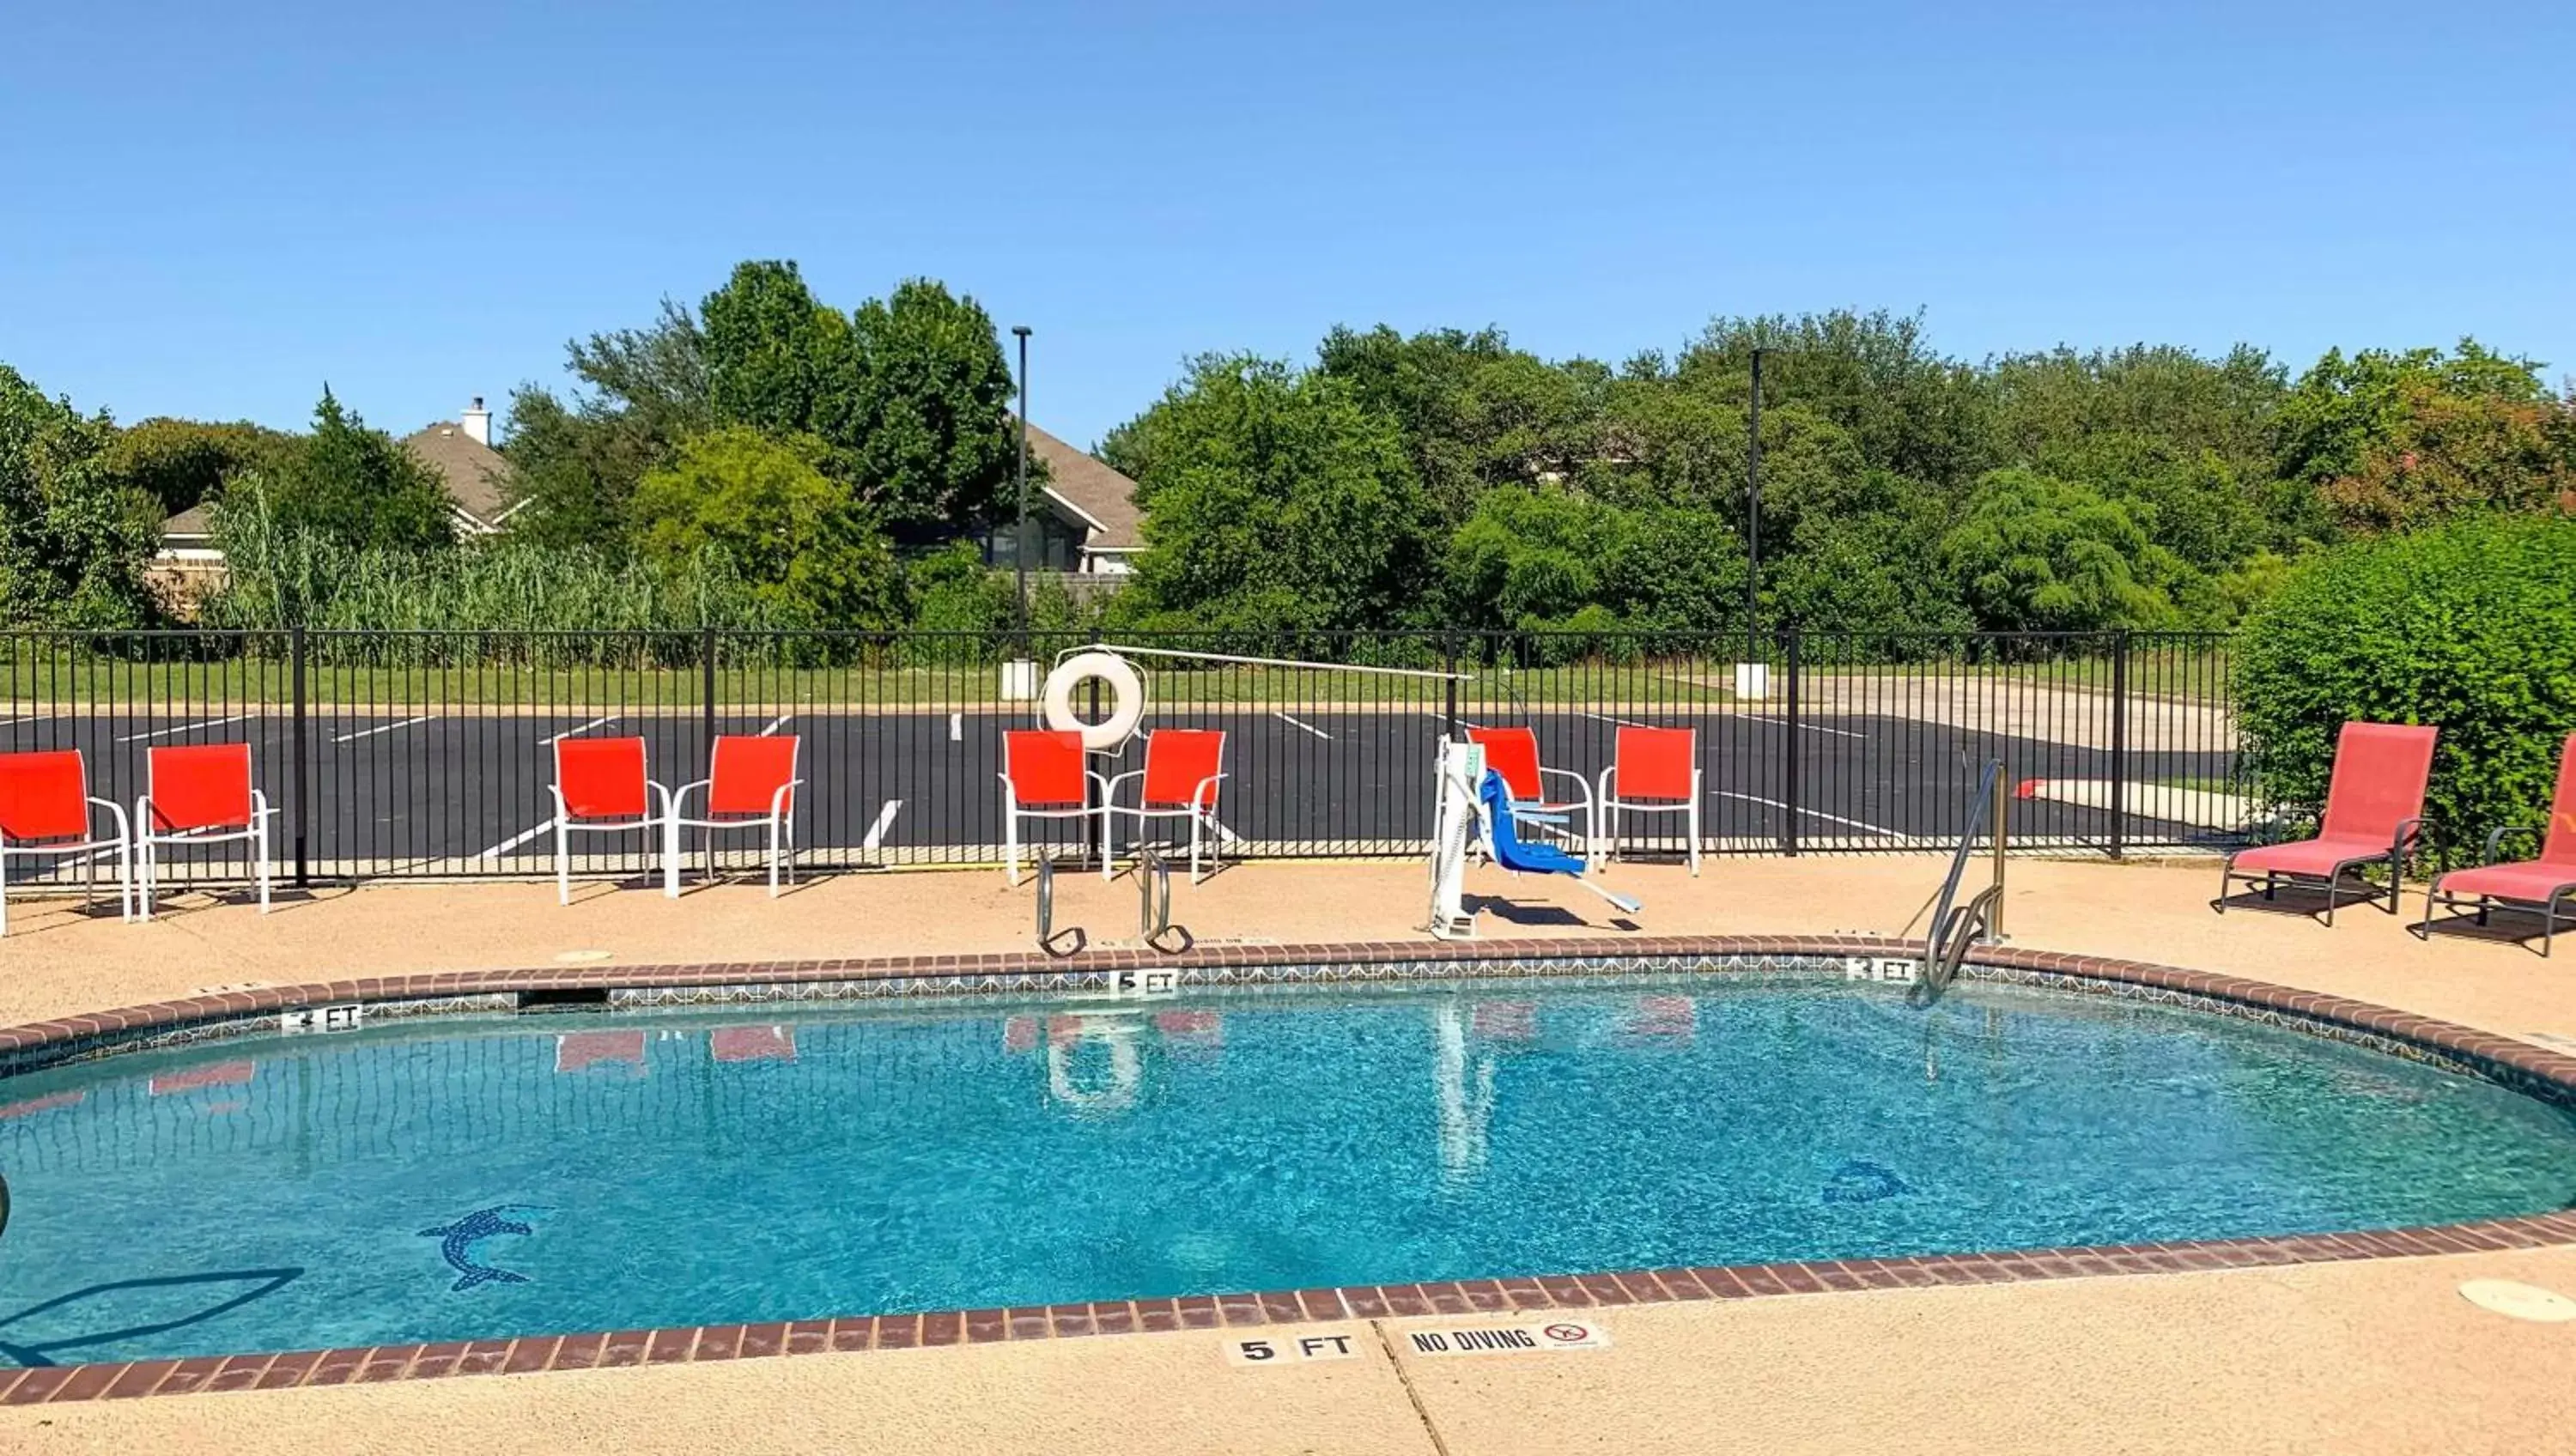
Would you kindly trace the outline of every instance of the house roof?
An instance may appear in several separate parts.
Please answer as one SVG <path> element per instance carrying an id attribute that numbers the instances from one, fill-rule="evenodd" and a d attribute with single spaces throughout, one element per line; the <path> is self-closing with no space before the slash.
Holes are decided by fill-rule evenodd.
<path id="1" fill-rule="evenodd" d="M 400 444 L 443 478 L 449 496 L 459 510 L 484 527 L 496 525 L 506 510 L 507 463 L 495 450 L 467 434 L 459 423 L 441 420 L 405 437 Z"/>
<path id="2" fill-rule="evenodd" d="M 1030 452 L 1045 461 L 1049 471 L 1048 494 L 1092 528 L 1084 547 L 1091 550 L 1131 551 L 1143 548 L 1140 526 L 1142 514 L 1133 501 L 1136 483 L 1097 458 L 1032 425 L 1027 428 Z"/>
<path id="3" fill-rule="evenodd" d="M 487 529 L 498 525 L 509 509 L 506 497 L 507 463 L 495 450 L 465 434 L 461 426 L 452 421 L 435 423 L 401 440 L 401 445 L 439 476 L 455 509 L 474 525 Z M 163 537 L 208 537 L 212 529 L 210 504 L 200 503 L 165 519 L 161 528 Z"/>

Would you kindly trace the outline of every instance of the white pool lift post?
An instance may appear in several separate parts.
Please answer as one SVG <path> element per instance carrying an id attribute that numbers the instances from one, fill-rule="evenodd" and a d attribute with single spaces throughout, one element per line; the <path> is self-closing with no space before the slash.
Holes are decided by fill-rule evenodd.
<path id="1" fill-rule="evenodd" d="M 1443 743 L 1436 769 L 1438 796 L 1431 856 L 1432 901 L 1426 930 L 1439 939 L 1474 939 L 1474 915 L 1464 907 L 1463 884 L 1468 848 L 1481 844 L 1487 858 L 1507 869 L 1524 868 L 1499 851 L 1493 826 L 1479 792 L 1486 775 L 1484 747 L 1474 743 Z M 1635 915 L 1641 908 L 1640 901 L 1604 887 L 1579 871 L 1566 871 L 1566 877 L 1623 913 Z M 1520 812 L 1514 818 L 1541 819 L 1537 813 Z"/>

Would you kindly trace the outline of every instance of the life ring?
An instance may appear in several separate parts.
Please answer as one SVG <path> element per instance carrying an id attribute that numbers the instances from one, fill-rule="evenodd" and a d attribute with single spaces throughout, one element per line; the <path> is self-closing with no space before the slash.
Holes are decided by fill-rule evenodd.
<path id="1" fill-rule="evenodd" d="M 1086 650 L 1057 663 L 1044 682 L 1042 697 L 1043 718 L 1050 730 L 1078 732 L 1087 752 L 1112 752 L 1122 747 L 1137 731 L 1146 707 L 1143 681 L 1133 665 L 1115 653 Z M 1113 699 L 1110 713 L 1098 723 L 1087 723 L 1075 713 L 1071 700 L 1075 687 L 1093 679 L 1107 684 Z"/>

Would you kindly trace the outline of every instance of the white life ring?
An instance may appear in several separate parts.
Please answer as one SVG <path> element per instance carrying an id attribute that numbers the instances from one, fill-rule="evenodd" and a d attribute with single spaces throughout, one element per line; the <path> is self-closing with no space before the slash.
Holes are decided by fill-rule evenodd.
<path id="1" fill-rule="evenodd" d="M 1056 664 L 1044 682 L 1042 697 L 1043 720 L 1051 730 L 1080 732 L 1084 748 L 1091 752 L 1112 752 L 1122 747 L 1137 731 L 1145 710 L 1144 684 L 1134 666 L 1116 653 L 1086 650 Z M 1098 723 L 1085 723 L 1074 711 L 1071 700 L 1075 687 L 1093 679 L 1107 684 L 1113 699 L 1110 713 Z"/>

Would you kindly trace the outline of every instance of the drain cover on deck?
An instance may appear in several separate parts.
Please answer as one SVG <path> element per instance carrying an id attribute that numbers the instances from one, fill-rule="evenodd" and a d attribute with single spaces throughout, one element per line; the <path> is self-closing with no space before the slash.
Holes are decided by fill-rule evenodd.
<path id="1" fill-rule="evenodd" d="M 2536 1322 L 2576 1322 L 2576 1300 L 2548 1289 L 2515 1281 L 2487 1279 L 2467 1281 L 2460 1286 L 2462 1296 L 2481 1308 L 2513 1318 Z"/>

